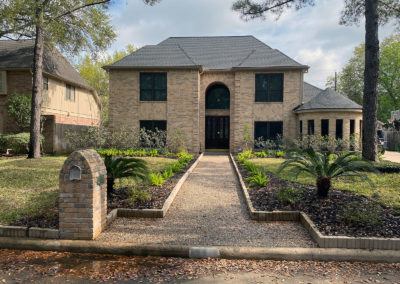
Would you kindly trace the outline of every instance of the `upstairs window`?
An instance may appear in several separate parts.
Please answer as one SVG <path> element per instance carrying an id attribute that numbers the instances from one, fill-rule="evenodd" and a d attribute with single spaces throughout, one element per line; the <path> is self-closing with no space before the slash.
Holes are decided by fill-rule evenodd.
<path id="1" fill-rule="evenodd" d="M 314 127 L 314 120 L 308 120 L 308 126 L 307 124 L 308 128 L 308 135 L 313 135 L 315 134 Z"/>
<path id="2" fill-rule="evenodd" d="M 70 101 L 75 101 L 75 87 L 71 85 L 67 84 L 66 85 L 66 99 Z"/>
<path id="3" fill-rule="evenodd" d="M 0 94 L 5 94 L 7 92 L 6 87 L 6 71 L 0 71 Z"/>
<path id="4" fill-rule="evenodd" d="M 47 77 L 43 77 L 43 90 L 48 90 L 48 87 L 49 81 Z"/>
<path id="5" fill-rule="evenodd" d="M 167 101 L 167 73 L 140 73 L 140 101 Z"/>
<path id="6" fill-rule="evenodd" d="M 229 90 L 226 86 L 218 84 L 213 86 L 212 86 L 207 90 L 206 95 L 206 109 L 229 109 L 230 107 L 230 94 Z"/>
<path id="7" fill-rule="evenodd" d="M 278 137 L 278 135 L 282 136 L 283 132 L 283 122 L 281 121 L 256 121 L 254 124 L 254 140 L 261 139 L 265 141 L 266 140 L 276 140 Z"/>
<path id="8" fill-rule="evenodd" d="M 255 102 L 283 102 L 283 74 L 255 74 Z"/>

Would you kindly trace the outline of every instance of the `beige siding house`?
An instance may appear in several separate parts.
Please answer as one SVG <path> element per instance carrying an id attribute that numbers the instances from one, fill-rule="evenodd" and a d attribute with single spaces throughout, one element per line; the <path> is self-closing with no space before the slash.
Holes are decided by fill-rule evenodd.
<path id="1" fill-rule="evenodd" d="M 309 67 L 293 60 L 279 51 L 268 46 L 252 36 L 238 36 L 236 37 L 191 37 L 169 38 L 156 45 L 144 47 L 113 64 L 104 67 L 110 73 L 110 96 L 109 115 L 111 127 L 118 128 L 123 125 L 137 127 L 166 129 L 169 136 L 177 130 L 184 134 L 189 152 L 196 152 L 211 149 L 224 149 L 236 152 L 243 144 L 243 134 L 247 128 L 252 138 L 274 139 L 279 135 L 295 140 L 302 134 L 320 134 L 346 138 L 360 133 L 361 107 L 345 97 L 329 89 L 324 91 L 304 82 L 303 76 Z"/>
<path id="2" fill-rule="evenodd" d="M 58 51 L 50 49 L 46 47 L 44 52 L 43 67 L 43 94 L 41 107 L 42 113 L 46 118 L 44 125 L 43 134 L 45 137 L 44 149 L 46 152 L 57 153 L 68 151 L 68 146 L 65 141 L 64 136 L 65 131 L 70 129 L 77 130 L 84 127 L 91 126 L 98 126 L 100 122 L 101 108 L 101 102 L 96 92 L 79 74 L 63 56 Z M 11 133 L 21 131 L 7 112 L 6 107 L 7 99 L 11 96 L 18 93 L 32 93 L 32 73 L 33 47 L 34 43 L 32 40 L 16 41 L 4 40 L 0 42 L 0 76 L 1 80 L 0 89 L 0 133 Z"/>

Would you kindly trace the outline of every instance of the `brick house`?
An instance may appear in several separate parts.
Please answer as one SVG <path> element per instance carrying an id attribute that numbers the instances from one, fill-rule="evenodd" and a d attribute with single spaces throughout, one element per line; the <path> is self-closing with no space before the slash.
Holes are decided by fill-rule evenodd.
<path id="1" fill-rule="evenodd" d="M 268 46 L 252 36 L 231 36 L 229 37 L 175 37 L 169 38 L 156 45 L 144 47 L 113 64 L 103 67 L 109 72 L 110 80 L 109 118 L 111 127 L 117 128 L 122 125 L 137 127 L 166 129 L 168 134 L 178 131 L 184 134 L 189 152 L 196 152 L 208 149 L 228 149 L 234 152 L 242 145 L 244 132 L 247 128 L 253 138 L 275 139 L 278 134 L 294 140 L 301 134 L 310 134 L 333 135 L 338 138 L 346 139 L 353 135 L 359 135 L 362 115 L 362 108 L 354 102 L 330 89 L 322 90 L 304 82 L 303 75 L 310 68 L 295 61 L 279 51 Z"/>
<path id="2" fill-rule="evenodd" d="M 56 49 L 51 49 L 45 46 L 43 60 L 43 88 L 41 110 L 46 119 L 44 123 L 43 134 L 45 137 L 44 148 L 45 152 L 56 153 L 64 152 L 69 150 L 64 138 L 65 131 L 70 130 L 77 130 L 89 126 L 96 126 L 100 124 L 101 106 L 101 102 L 96 92 L 80 75 L 71 65 Z M 15 41 L 7 40 L 0 40 L 0 133 L 12 133 L 20 131 L 15 122 L 8 114 L 6 108 L 6 102 L 9 97 L 18 93 L 32 93 L 32 69 L 34 40 Z"/>

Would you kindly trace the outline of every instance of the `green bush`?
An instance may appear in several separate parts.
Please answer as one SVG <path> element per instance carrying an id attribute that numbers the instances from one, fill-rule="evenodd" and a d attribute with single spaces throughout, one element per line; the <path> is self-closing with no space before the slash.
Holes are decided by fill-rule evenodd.
<path id="1" fill-rule="evenodd" d="M 261 158 L 267 157 L 267 153 L 266 155 L 265 151 L 259 151 L 261 152 L 256 152 L 255 155 L 256 157 Z"/>
<path id="2" fill-rule="evenodd" d="M 167 147 L 168 151 L 170 151 L 174 153 L 176 153 L 187 150 L 186 149 L 185 142 L 185 138 L 183 134 L 179 131 L 176 131 L 168 135 L 167 142 Z"/>
<path id="3" fill-rule="evenodd" d="M 193 155 L 191 155 L 184 151 L 182 151 L 177 154 L 177 155 L 179 162 L 186 165 L 188 163 L 193 159 Z"/>
<path id="4" fill-rule="evenodd" d="M 162 174 L 162 177 L 166 180 L 167 180 L 175 175 L 174 174 L 172 167 L 167 167 L 169 168 L 166 168 Z"/>
<path id="5" fill-rule="evenodd" d="M 358 201 L 353 201 L 346 206 L 343 210 L 343 217 L 347 224 L 362 225 L 371 225 L 373 226 L 379 224 L 382 220 L 382 207 L 378 204 L 374 202 L 370 202 L 366 204 L 362 202 Z"/>
<path id="6" fill-rule="evenodd" d="M 166 181 L 162 175 L 163 174 L 157 173 L 151 173 L 149 176 L 149 183 L 150 185 L 159 186 L 159 187 L 163 185 L 165 182 Z"/>
<path id="7" fill-rule="evenodd" d="M 178 160 L 178 161 L 172 164 L 171 167 L 172 171 L 175 173 L 182 172 L 183 170 L 184 165 Z"/>
<path id="8" fill-rule="evenodd" d="M 400 163 L 388 162 L 389 161 L 385 161 L 378 163 L 374 163 L 374 167 L 382 173 L 400 173 Z"/>
<path id="9" fill-rule="evenodd" d="M 275 150 L 268 150 L 267 153 L 268 156 L 271 157 L 276 157 L 276 155 L 277 151 Z"/>
<path id="10" fill-rule="evenodd" d="M 142 202 L 149 201 L 151 198 L 151 194 L 146 190 L 134 188 L 131 188 L 129 191 L 129 202 L 131 205 L 131 206 L 136 202 Z"/>
<path id="11" fill-rule="evenodd" d="M 258 172 L 254 175 L 250 177 L 247 178 L 246 181 L 249 182 L 249 187 L 252 187 L 257 186 L 262 187 L 266 186 L 270 179 L 267 177 L 265 172 L 263 171 L 258 170 Z"/>
<path id="12" fill-rule="evenodd" d="M 260 170 L 259 169 L 256 165 L 246 160 L 247 161 L 243 161 L 245 162 L 243 163 L 247 171 L 252 175 L 257 175 Z"/>
<path id="13" fill-rule="evenodd" d="M 238 154 L 238 160 L 240 163 L 244 163 L 245 160 L 249 159 L 254 157 L 252 150 L 251 149 Z"/>
<path id="14" fill-rule="evenodd" d="M 158 157 L 159 155 L 157 149 L 152 149 L 154 150 L 149 150 L 148 152 L 149 156 L 154 157 Z"/>
<path id="15" fill-rule="evenodd" d="M 25 131 L 29 129 L 31 116 L 31 94 L 17 94 L 10 95 L 6 103 L 7 112 L 15 121 L 20 131 Z"/>
<path id="16" fill-rule="evenodd" d="M 277 151 L 276 153 L 276 157 L 283 157 L 287 154 L 283 151 Z"/>
<path id="17" fill-rule="evenodd" d="M 287 188 L 282 188 L 278 190 L 275 194 L 276 198 L 280 201 L 285 204 L 290 204 L 292 205 L 296 203 L 300 200 L 302 194 L 302 190 L 293 188 L 294 187 L 289 187 Z"/>
<path id="18" fill-rule="evenodd" d="M 0 134 L 0 152 L 6 152 L 8 148 L 13 150 L 15 154 L 23 154 L 28 153 L 29 148 L 29 144 L 30 134 L 25 132 L 21 133 L 15 134 Z M 41 136 L 40 139 L 41 144 L 42 144 L 44 140 L 44 136 Z"/>

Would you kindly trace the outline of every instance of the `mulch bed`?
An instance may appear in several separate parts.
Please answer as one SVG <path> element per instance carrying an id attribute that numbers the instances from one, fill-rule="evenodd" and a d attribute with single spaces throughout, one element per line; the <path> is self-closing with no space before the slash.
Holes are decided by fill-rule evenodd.
<path id="1" fill-rule="evenodd" d="M 9 224 L 12 226 L 17 226 L 36 227 L 43 228 L 58 229 L 59 227 L 59 223 L 58 206 L 49 212 L 49 211 L 38 214 L 36 216 L 30 217 L 23 217 Z"/>
<path id="2" fill-rule="evenodd" d="M 266 187 L 255 187 L 249 188 L 245 178 L 250 177 L 250 175 L 245 168 L 238 163 L 239 170 L 246 184 L 253 207 L 259 211 L 301 211 L 307 214 L 317 227 L 321 233 L 331 236 L 369 237 L 400 238 L 400 214 L 390 208 L 367 197 L 362 195 L 358 195 L 348 191 L 334 190 L 330 190 L 328 198 L 322 200 L 316 196 L 316 187 L 283 180 L 268 171 L 266 173 L 270 180 Z M 366 206 L 371 203 L 379 204 L 382 208 L 380 215 L 381 221 L 375 225 L 349 223 L 345 221 L 343 209 L 351 202 L 358 202 Z M 291 204 L 285 204 L 276 198 L 276 192 L 283 188 L 288 188 L 301 189 L 302 193 L 298 198 L 298 202 Z"/>
<path id="3" fill-rule="evenodd" d="M 107 199 L 107 203 L 108 212 L 116 208 L 139 209 L 162 209 L 163 205 L 173 189 L 180 179 L 185 173 L 193 164 L 197 160 L 198 156 L 195 156 L 188 164 L 181 173 L 176 173 L 173 177 L 168 179 L 161 187 L 154 186 L 142 185 L 136 186 L 136 188 L 146 190 L 150 193 L 151 197 L 150 201 L 139 202 L 135 202 L 132 204 L 129 200 L 129 193 L 130 189 L 129 187 L 121 188 L 117 189 L 115 193 Z"/>

